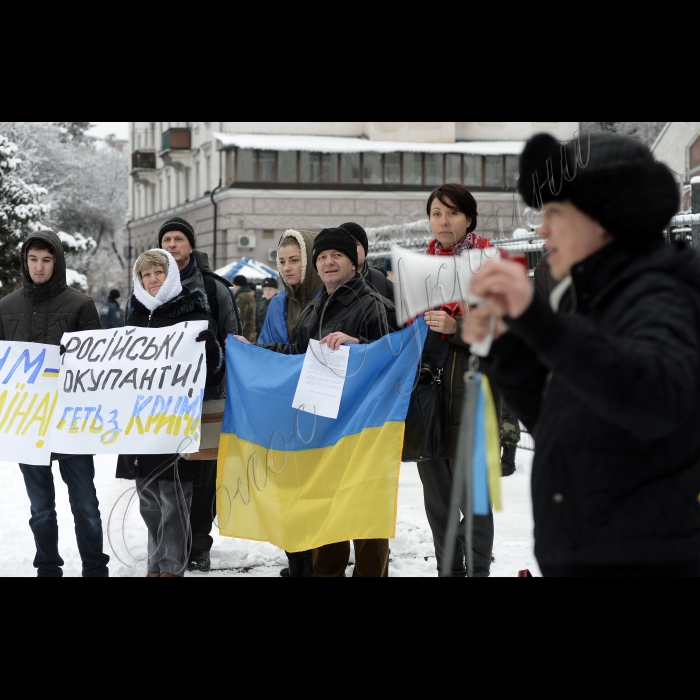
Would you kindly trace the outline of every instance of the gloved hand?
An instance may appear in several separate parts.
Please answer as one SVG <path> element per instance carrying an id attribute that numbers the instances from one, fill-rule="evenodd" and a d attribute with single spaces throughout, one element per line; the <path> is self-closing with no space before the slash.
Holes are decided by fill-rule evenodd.
<path id="1" fill-rule="evenodd" d="M 210 329 L 206 329 L 201 332 L 196 339 L 196 342 L 215 342 L 217 341 L 215 333 Z"/>

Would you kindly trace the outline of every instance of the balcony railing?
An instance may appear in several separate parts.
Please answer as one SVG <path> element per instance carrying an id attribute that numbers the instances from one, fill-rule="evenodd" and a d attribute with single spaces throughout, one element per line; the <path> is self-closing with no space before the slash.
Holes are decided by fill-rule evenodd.
<path id="1" fill-rule="evenodd" d="M 132 152 L 132 169 L 156 169 L 156 154 L 154 150 L 148 151 L 140 150 Z"/>
<path id="2" fill-rule="evenodd" d="M 172 128 L 162 133 L 162 151 L 175 150 L 189 150 L 191 147 L 191 130 L 188 128 Z"/>

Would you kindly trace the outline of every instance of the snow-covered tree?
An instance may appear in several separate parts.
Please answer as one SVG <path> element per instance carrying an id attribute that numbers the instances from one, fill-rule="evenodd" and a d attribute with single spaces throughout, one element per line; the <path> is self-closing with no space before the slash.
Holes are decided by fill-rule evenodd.
<path id="1" fill-rule="evenodd" d="M 42 228 L 42 221 L 49 214 L 50 206 L 45 200 L 48 191 L 39 185 L 25 182 L 17 173 L 23 161 L 17 156 L 18 146 L 0 133 L 0 296 L 4 296 L 14 290 L 21 281 L 20 248 L 23 241 L 29 234 Z"/>
<path id="2" fill-rule="evenodd" d="M 95 125 L 89 122 L 53 122 L 58 127 L 61 134 L 60 139 L 62 143 L 65 143 L 71 141 L 75 143 L 82 143 L 90 141 L 92 139 L 86 136 L 85 132 Z"/>
<path id="3" fill-rule="evenodd" d="M 91 123 L 0 122 L 0 132 L 19 146 L 22 158 L 21 175 L 27 182 L 34 182 L 48 189 L 47 199 L 51 204 L 51 215 L 42 221 L 54 230 L 68 232 L 75 237 L 77 231 L 86 238 L 92 238 L 96 244 L 74 255 L 67 251 L 68 264 L 87 277 L 90 292 L 97 297 L 106 297 L 108 290 L 125 278 L 123 263 L 116 252 L 122 248 L 125 217 L 127 206 L 128 155 L 106 144 L 82 137 Z"/>

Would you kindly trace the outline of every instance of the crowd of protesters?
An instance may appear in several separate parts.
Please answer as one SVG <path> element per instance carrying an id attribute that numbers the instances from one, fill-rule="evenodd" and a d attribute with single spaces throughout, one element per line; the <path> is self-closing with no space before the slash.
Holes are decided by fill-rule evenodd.
<path id="1" fill-rule="evenodd" d="M 700 261 L 691 248 L 664 244 L 661 234 L 678 207 L 678 190 L 668 169 L 654 160 L 647 148 L 626 137 L 598 134 L 590 136 L 588 162 L 583 166 L 576 143 L 560 144 L 546 134 L 530 138 L 520 158 L 519 193 L 529 206 L 542 208 L 546 252 L 531 278 L 521 265 L 500 256 L 485 262 L 472 278 L 471 291 L 483 304 L 446 303 L 424 312 L 428 333 L 421 360 L 441 371 L 443 381 L 442 453 L 417 464 L 439 572 L 456 577 L 467 576 L 466 562 L 471 558 L 474 576 L 489 576 L 494 538 L 493 514 L 474 516 L 470 543 L 459 528 L 455 543 L 445 542 L 453 508 L 468 512 L 463 498 L 452 500 L 465 387 L 464 376 L 473 363 L 470 347 L 495 330 L 491 353 L 478 362 L 491 384 L 500 421 L 503 477 L 513 473 L 521 421 L 536 439 L 532 484 L 536 557 L 544 576 L 700 576 L 700 435 L 693 429 L 700 417 Z M 24 287 L 0 300 L 0 339 L 60 345 L 62 333 L 123 325 L 161 327 L 192 319 L 209 322 L 197 340 L 205 343 L 207 368 L 205 402 L 222 399 L 227 336 L 283 354 L 304 354 L 312 338 L 335 350 L 343 344 L 370 343 L 397 329 L 392 265 L 379 269 L 368 265 L 369 240 L 363 227 L 351 221 L 316 232 L 290 229 L 281 238 L 276 252 L 279 275 L 262 281 L 263 297 L 256 302 L 254 285 L 241 275 L 228 282 L 211 271 L 190 223 L 176 216 L 160 227 L 156 248 L 140 255 L 133 268 L 133 290 L 122 313 L 114 289 L 101 323 L 92 299 L 68 287 L 61 239 L 51 230 L 32 234 L 21 249 Z M 209 572 L 215 510 L 216 460 L 186 461 L 175 455 L 119 455 L 116 476 L 135 480 L 141 514 L 148 530 L 148 577 L 182 577 L 186 571 Z M 84 576 L 108 575 L 92 455 L 51 455 L 68 486 Z M 447 183 L 430 194 L 425 207 L 432 235 L 425 254 L 449 258 L 492 243 L 477 234 L 478 206 L 474 195 L 461 184 Z M 29 498 L 38 576 L 61 576 L 52 467 L 20 464 Z M 344 577 L 352 543 L 337 542 L 304 552 L 288 552 L 284 577 Z M 355 577 L 387 577 L 389 572 L 389 540 L 355 540 Z M 443 563 L 444 550 L 454 551 L 454 559 Z"/>

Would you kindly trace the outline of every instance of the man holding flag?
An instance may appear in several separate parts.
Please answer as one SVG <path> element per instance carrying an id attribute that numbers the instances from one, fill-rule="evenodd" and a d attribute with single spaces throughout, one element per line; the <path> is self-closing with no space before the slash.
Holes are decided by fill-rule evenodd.
<path id="1" fill-rule="evenodd" d="M 352 235 L 342 228 L 330 228 L 320 232 L 314 242 L 312 260 L 325 287 L 321 294 L 302 312 L 298 323 L 295 342 L 287 345 L 279 343 L 261 346 L 273 351 L 290 355 L 305 354 L 311 339 L 319 340 L 335 351 L 343 344 L 370 343 L 397 329 L 393 303 L 372 290 L 358 273 L 357 243 Z M 389 548 L 388 539 L 354 539 L 355 565 L 353 577 L 388 577 Z M 350 549 L 349 540 L 324 545 L 313 550 L 314 577 L 343 577 L 349 561 Z M 240 336 L 236 336 L 238 340 L 246 341 Z"/>

